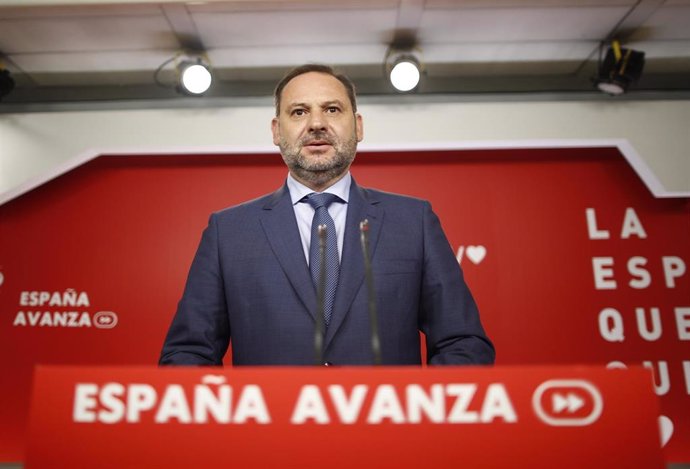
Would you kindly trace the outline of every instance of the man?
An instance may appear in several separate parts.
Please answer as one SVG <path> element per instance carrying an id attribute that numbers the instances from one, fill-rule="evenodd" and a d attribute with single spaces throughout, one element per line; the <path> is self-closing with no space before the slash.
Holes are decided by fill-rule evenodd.
<path id="1" fill-rule="evenodd" d="M 275 94 L 276 116 L 272 121 L 273 143 L 278 146 L 289 171 L 286 184 L 273 194 L 212 214 L 189 272 L 186 288 L 163 347 L 160 364 L 220 365 L 230 342 L 234 365 L 292 365 L 315 364 L 314 331 L 323 309 L 325 330 L 322 350 L 324 365 L 365 365 L 373 362 L 363 254 L 360 245 L 360 223 L 366 220 L 372 269 L 375 285 L 381 358 L 384 365 L 421 364 L 419 330 L 425 333 L 428 364 L 492 364 L 495 350 L 483 331 L 476 307 L 451 248 L 428 202 L 360 187 L 348 172 L 363 136 L 362 116 L 357 113 L 354 87 L 348 78 L 323 65 L 306 65 L 292 70 L 277 86 Z M 317 302 L 317 292 L 325 285 L 323 303 Z"/>

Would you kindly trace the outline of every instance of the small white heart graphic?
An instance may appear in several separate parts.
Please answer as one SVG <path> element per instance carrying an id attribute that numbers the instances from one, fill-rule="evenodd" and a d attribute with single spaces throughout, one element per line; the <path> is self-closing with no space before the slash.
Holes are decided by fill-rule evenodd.
<path id="1" fill-rule="evenodd" d="M 664 447 L 668 442 L 673 434 L 674 430 L 674 425 L 672 421 L 668 417 L 664 415 L 660 415 L 658 418 L 658 422 L 660 430 L 661 442 L 661 446 Z"/>
<path id="2" fill-rule="evenodd" d="M 485 247 L 480 245 L 481 246 L 468 246 L 465 251 L 467 256 L 474 264 L 478 264 L 482 262 L 486 255 L 487 251 Z"/>

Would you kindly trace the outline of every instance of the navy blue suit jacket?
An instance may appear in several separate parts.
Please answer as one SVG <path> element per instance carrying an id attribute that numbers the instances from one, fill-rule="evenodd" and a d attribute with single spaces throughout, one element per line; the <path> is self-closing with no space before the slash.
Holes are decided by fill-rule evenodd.
<path id="1" fill-rule="evenodd" d="M 428 364 L 489 364 L 494 362 L 494 350 L 481 325 L 476 305 L 463 279 L 462 272 L 437 218 L 426 201 L 359 187 L 353 180 L 348 205 L 340 275 L 331 322 L 325 336 L 324 360 L 335 365 L 364 365 L 373 363 L 363 257 L 359 240 L 359 224 L 364 218 L 369 220 L 370 248 L 376 293 L 383 365 L 421 364 L 419 330 L 426 334 Z M 314 336 L 317 297 L 304 254 L 288 189 L 285 185 L 275 193 L 213 214 L 205 231 L 190 270 L 184 293 L 164 344 L 160 364 L 203 365 L 220 365 L 230 342 L 234 365 L 298 365 L 315 363 Z"/>

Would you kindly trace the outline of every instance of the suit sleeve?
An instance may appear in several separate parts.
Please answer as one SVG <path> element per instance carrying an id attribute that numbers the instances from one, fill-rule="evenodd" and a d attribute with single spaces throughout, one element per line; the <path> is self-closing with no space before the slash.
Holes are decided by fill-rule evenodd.
<path id="1" fill-rule="evenodd" d="M 469 289 L 464 280 L 463 274 L 450 245 L 441 227 L 440 221 L 431 208 L 430 203 L 426 202 L 423 209 L 424 237 L 424 256 L 421 300 L 420 329 L 425 333 L 427 344 L 427 362 L 432 365 L 452 365 L 493 364 L 495 359 L 495 351 L 482 326 L 476 304 Z"/>
<path id="2" fill-rule="evenodd" d="M 191 266 L 184 293 L 164 343 L 159 362 L 160 365 L 222 365 L 222 360 L 227 350 L 230 338 L 230 331 L 218 249 L 218 225 L 215 213 L 210 218 Z"/>

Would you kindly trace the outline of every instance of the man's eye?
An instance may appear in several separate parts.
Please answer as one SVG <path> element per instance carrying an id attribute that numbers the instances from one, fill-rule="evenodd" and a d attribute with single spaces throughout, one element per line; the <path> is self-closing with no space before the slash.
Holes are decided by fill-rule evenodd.
<path id="1" fill-rule="evenodd" d="M 292 114 L 296 116 L 303 116 L 305 114 L 305 110 L 301 109 L 297 109 L 293 110 Z"/>
<path id="2" fill-rule="evenodd" d="M 335 106 L 330 106 L 332 107 L 328 107 L 327 110 L 328 113 L 335 113 L 339 112 L 339 108 Z"/>

